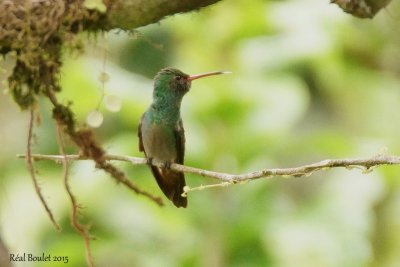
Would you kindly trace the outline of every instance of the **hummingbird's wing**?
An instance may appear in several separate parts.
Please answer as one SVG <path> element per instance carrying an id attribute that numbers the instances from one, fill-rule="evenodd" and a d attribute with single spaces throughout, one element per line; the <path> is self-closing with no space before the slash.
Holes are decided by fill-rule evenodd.
<path id="1" fill-rule="evenodd" d="M 138 136 L 139 150 L 140 152 L 144 152 L 144 147 L 143 143 L 141 130 L 142 124 L 143 116 L 142 116 L 139 123 L 138 128 Z"/>
<path id="2" fill-rule="evenodd" d="M 150 168 L 159 186 L 165 195 L 173 202 L 175 206 L 180 207 L 187 207 L 187 198 L 182 196 L 183 190 L 184 185 L 185 187 L 185 179 L 183 173 L 177 172 L 167 169 L 161 168 L 151 165 L 150 164 Z M 174 130 L 174 134 L 177 154 L 176 163 L 183 164 L 184 157 L 185 141 L 183 125 L 181 119 Z M 143 115 L 138 126 L 138 132 L 139 150 L 143 152 L 147 159 L 147 154 L 145 150 L 143 142 L 142 133 Z"/>
<path id="3" fill-rule="evenodd" d="M 185 135 L 182 120 L 181 118 L 178 123 L 176 129 L 175 127 L 174 133 L 176 141 L 177 155 L 177 162 L 175 163 L 183 164 L 184 162 L 185 144 Z"/>
<path id="4" fill-rule="evenodd" d="M 178 207 L 187 207 L 187 198 L 181 195 L 184 193 L 183 188 L 186 186 L 184 173 L 180 172 L 177 172 L 169 170 L 164 170 L 165 174 L 169 174 L 163 176 L 168 176 L 168 181 L 173 181 L 173 185 L 170 192 L 173 192 L 172 199 L 173 203 Z M 180 119 L 177 125 L 174 130 L 174 134 L 176 143 L 176 148 L 177 156 L 176 163 L 180 164 L 184 164 L 185 140 L 184 130 L 182 120 Z M 154 175 L 154 170 L 153 173 Z"/>

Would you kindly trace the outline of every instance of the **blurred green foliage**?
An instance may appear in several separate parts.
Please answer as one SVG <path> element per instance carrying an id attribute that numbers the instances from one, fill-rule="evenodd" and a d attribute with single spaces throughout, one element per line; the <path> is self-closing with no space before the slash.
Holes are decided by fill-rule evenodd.
<path id="1" fill-rule="evenodd" d="M 271 167 L 289 167 L 329 158 L 370 156 L 380 153 L 400 154 L 400 111 L 400 39 L 398 33 L 400 21 L 390 14 L 400 14 L 400 5 L 395 3 L 372 20 L 359 20 L 342 13 L 337 7 L 316 0 L 300 1 L 261 1 L 230 0 L 225 1 L 196 13 L 175 16 L 132 33 L 110 32 L 96 42 L 88 42 L 86 54 L 76 58 L 66 54 L 61 78 L 63 90 L 59 97 L 65 103 L 70 101 L 78 119 L 83 122 L 88 113 L 96 108 L 102 96 L 102 86 L 98 78 L 103 71 L 111 77 L 105 85 L 105 92 L 122 98 L 122 109 L 115 114 L 100 106 L 105 122 L 95 131 L 109 153 L 139 156 L 136 132 L 139 119 L 151 101 L 152 78 L 161 67 L 174 66 L 190 74 L 216 70 L 232 70 L 233 74 L 195 81 L 183 102 L 182 115 L 186 131 L 186 164 L 198 167 L 232 173 L 240 173 Z M 91 225 L 93 255 L 98 266 L 144 267 L 207 266 L 257 266 L 388 267 L 400 265 L 400 184 L 398 167 L 381 167 L 368 174 L 363 174 L 358 170 L 331 170 L 314 174 L 310 178 L 259 180 L 250 183 L 189 194 L 189 207 L 185 210 L 174 208 L 169 202 L 163 209 L 118 185 L 88 162 L 74 162 L 71 167 L 71 186 L 79 202 L 83 206 L 81 220 Z M 57 256 L 68 256 L 69 263 L 19 263 L 14 266 L 85 266 L 83 242 L 69 224 L 70 205 L 61 180 L 62 166 L 47 162 L 37 164 L 42 189 L 48 202 L 64 229 L 61 233 L 55 233 L 36 196 L 23 162 L 13 156 L 25 150 L 27 114 L 18 112 L 7 95 L 0 98 L 0 144 L 0 233 L 12 253 L 45 253 Z M 38 139 L 33 151 L 58 154 L 55 130 L 46 101 L 40 103 L 42 125 L 35 129 Z M 123 163 L 117 163 L 135 183 L 157 195 L 162 194 L 146 166 L 133 167 Z M 216 182 L 209 179 L 187 175 L 187 183 L 191 186 Z M 11 59 L 7 60 L 4 68 L 11 68 Z M 76 152 L 72 145 L 67 148 L 72 153 Z"/>

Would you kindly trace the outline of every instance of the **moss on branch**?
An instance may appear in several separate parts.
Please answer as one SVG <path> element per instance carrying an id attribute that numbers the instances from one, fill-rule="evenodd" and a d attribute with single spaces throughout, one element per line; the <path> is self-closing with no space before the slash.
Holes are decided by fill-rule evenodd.
<path id="1" fill-rule="evenodd" d="M 120 0 L 106 0 L 105 3 L 108 9 L 107 14 L 107 20 L 106 25 L 107 29 L 120 28 L 126 30 L 146 25 L 157 22 L 169 15 L 186 12 L 193 11 L 220 1 L 221 0 L 193 0 L 189 1 L 175 0 L 130 0 L 126 1 Z"/>

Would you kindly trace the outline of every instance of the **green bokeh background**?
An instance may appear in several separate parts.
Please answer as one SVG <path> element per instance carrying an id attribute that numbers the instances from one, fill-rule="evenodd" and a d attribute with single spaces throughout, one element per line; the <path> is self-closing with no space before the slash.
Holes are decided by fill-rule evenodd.
<path id="1" fill-rule="evenodd" d="M 88 113 L 96 108 L 101 97 L 102 86 L 98 78 L 103 71 L 111 78 L 105 85 L 105 94 L 120 97 L 122 104 L 120 112 L 111 112 L 101 105 L 104 122 L 95 132 L 109 153 L 143 156 L 138 150 L 137 129 L 139 118 L 151 101 L 152 78 L 161 67 L 173 66 L 191 74 L 217 70 L 231 70 L 233 74 L 195 81 L 182 104 L 182 115 L 186 131 L 186 165 L 228 173 L 243 173 L 265 168 L 290 167 L 330 158 L 373 156 L 380 153 L 400 154 L 400 34 L 399 3 L 393 3 L 373 20 L 359 20 L 343 13 L 337 6 L 314 0 L 290 1 L 232 0 L 222 2 L 199 12 L 174 16 L 131 33 L 110 32 L 94 41 L 92 36 L 81 36 L 87 43 L 86 53 L 78 57 L 66 52 L 61 78 L 63 91 L 58 97 L 65 103 L 70 101 L 79 121 L 84 122 Z M 97 266 L 146 267 L 236 266 L 323 267 L 400 266 L 400 168 L 395 166 L 380 167 L 366 174 L 359 170 L 334 169 L 317 173 L 302 179 L 262 179 L 245 184 L 190 193 L 188 209 L 177 209 L 169 203 L 162 208 L 119 185 L 90 162 L 74 162 L 71 167 L 71 186 L 81 206 L 81 220 L 92 225 L 91 234 L 97 239 L 92 242 L 92 252 Z M 70 204 L 62 182 L 62 166 L 51 162 L 37 162 L 38 176 L 45 197 L 64 230 L 60 233 L 55 232 L 35 193 L 23 160 L 14 156 L 25 151 L 28 114 L 18 110 L 5 90 L 0 99 L 0 235 L 12 253 L 50 254 L 54 256 L 68 256 L 68 264 L 21 262 L 14 266 L 85 266 L 83 241 L 69 224 Z M 34 153 L 58 154 L 55 128 L 49 110 L 49 103 L 42 101 L 40 107 L 42 122 L 35 130 L 36 138 Z M 162 195 L 147 167 L 122 163 L 115 163 L 125 171 L 131 180 L 154 194 Z M 216 182 L 207 178 L 187 174 L 187 183 L 192 187 Z M 13 59 L 9 57 L 2 63 L 3 77 L 12 69 Z M 77 153 L 72 145 L 67 148 L 70 153 Z"/>

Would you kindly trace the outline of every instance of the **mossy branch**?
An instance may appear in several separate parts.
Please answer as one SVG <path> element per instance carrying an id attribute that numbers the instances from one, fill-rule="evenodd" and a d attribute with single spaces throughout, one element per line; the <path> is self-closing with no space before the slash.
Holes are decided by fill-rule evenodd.
<path id="1" fill-rule="evenodd" d="M 82 31 L 100 31 L 116 29 L 130 30 L 142 26 L 158 22 L 167 16 L 179 13 L 194 11 L 220 1 L 221 0 L 192 0 L 188 1 L 176 0 L 103 0 L 104 6 L 103 10 L 88 6 L 84 0 L 72 0 L 68 1 L 58 0 L 38 0 L 16 1 L 0 0 L 0 44 L 0 52 L 4 53 L 14 49 L 36 49 L 38 45 L 46 43 L 52 36 L 66 37 L 65 34 L 72 35 Z"/>
<path id="2" fill-rule="evenodd" d="M 220 1 L 222 0 L 192 0 L 188 1 L 176 0 L 105 0 L 104 2 L 107 8 L 107 18 L 104 25 L 108 29 L 120 28 L 121 29 L 128 30 L 157 22 L 170 15 L 198 10 L 201 8 L 205 7 Z"/>

